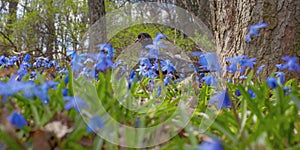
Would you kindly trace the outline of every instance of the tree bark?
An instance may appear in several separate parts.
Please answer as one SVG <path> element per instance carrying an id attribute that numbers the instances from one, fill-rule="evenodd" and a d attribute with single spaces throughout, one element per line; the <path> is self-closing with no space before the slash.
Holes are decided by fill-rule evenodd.
<path id="1" fill-rule="evenodd" d="M 180 7 L 189 11 L 190 12 L 194 13 L 194 15 L 201 19 L 201 20 L 207 27 L 211 29 L 211 17 L 210 8 L 210 4 L 208 0 L 174 0 L 176 1 L 176 5 Z"/>
<path id="2" fill-rule="evenodd" d="M 275 70 L 275 64 L 282 63 L 281 57 L 286 55 L 293 56 L 300 56 L 300 0 L 258 0 L 260 1 L 252 0 L 211 0 L 210 4 L 212 20 L 212 30 L 216 40 L 217 52 L 220 58 L 222 66 L 226 66 L 225 58 L 240 55 L 246 55 L 250 57 L 257 57 L 257 66 L 264 64 L 267 65 L 262 73 L 268 75 Z M 245 39 L 249 26 L 262 20 L 270 25 L 269 26 L 260 30 L 260 34 L 256 37 L 252 37 L 250 43 L 246 44 Z"/>
<path id="3" fill-rule="evenodd" d="M 18 0 L 11 0 L 6 2 L 8 2 L 8 16 L 7 21 L 5 26 L 5 30 L 1 31 L 0 32 L 0 36 L 1 36 L 8 41 L 10 45 L 8 46 L 5 44 L 4 48 L 1 50 L 3 50 L 3 54 L 8 55 L 9 51 L 9 49 L 12 49 L 17 52 L 18 48 L 16 45 L 14 40 L 12 40 L 11 35 L 13 32 L 14 24 L 17 18 L 17 10 Z M 5 7 L 6 3 L 4 0 L 2 3 L 1 10 Z"/>
<path id="4" fill-rule="evenodd" d="M 89 37 L 89 51 L 96 51 L 97 47 L 98 44 L 107 42 L 106 29 L 105 9 L 105 5 L 104 0 L 88 0 L 89 14 L 89 22 L 90 26 Z"/>
<path id="5" fill-rule="evenodd" d="M 17 17 L 17 9 L 18 1 L 16 0 L 13 0 L 9 1 L 9 17 L 7 21 L 7 31 L 8 35 L 12 33 L 13 31 L 13 23 L 16 21 Z"/>

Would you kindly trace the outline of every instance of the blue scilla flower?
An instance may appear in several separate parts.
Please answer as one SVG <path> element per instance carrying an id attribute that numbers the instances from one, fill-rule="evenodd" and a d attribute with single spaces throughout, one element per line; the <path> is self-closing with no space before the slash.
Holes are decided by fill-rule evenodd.
<path id="1" fill-rule="evenodd" d="M 276 67 L 280 70 L 284 70 L 283 65 L 284 64 L 276 64 Z"/>
<path id="2" fill-rule="evenodd" d="M 237 72 L 237 71 L 241 72 L 239 73 L 244 73 L 244 72 L 246 68 L 246 67 L 253 68 L 256 63 L 256 58 L 253 58 L 247 59 L 247 56 L 241 55 L 243 56 L 238 56 L 226 58 L 226 61 L 230 62 L 230 64 L 227 68 L 227 71 L 233 73 Z M 238 67 L 236 66 L 240 65 L 240 69 L 238 70 Z"/>
<path id="3" fill-rule="evenodd" d="M 1 55 L 0 58 L 0 66 L 5 66 L 8 61 L 8 58 L 3 55 Z"/>
<path id="4" fill-rule="evenodd" d="M 20 81 L 23 77 L 24 76 L 28 74 L 28 73 L 27 69 L 25 69 L 21 67 L 20 66 L 20 70 L 19 68 L 17 72 L 18 77 L 18 81 Z"/>
<path id="5" fill-rule="evenodd" d="M 229 57 L 225 59 L 227 62 L 230 62 L 230 64 L 227 68 L 227 71 L 233 73 L 233 74 L 238 71 L 238 67 L 237 66 L 241 61 L 243 59 L 247 57 L 245 56 L 241 55 L 243 56 L 239 56 Z"/>
<path id="6" fill-rule="evenodd" d="M 161 39 L 166 39 L 167 38 L 166 35 L 165 35 L 161 33 L 157 33 L 156 36 L 153 41 L 154 44 L 161 44 Z"/>
<path id="7" fill-rule="evenodd" d="M 145 48 L 149 50 L 149 54 L 150 58 L 155 58 L 157 59 L 159 55 L 160 51 L 158 51 L 162 48 L 166 48 L 167 47 L 163 44 L 162 43 L 162 39 L 164 39 L 167 37 L 164 34 L 158 33 L 157 34 L 153 41 L 153 44 L 146 45 Z"/>
<path id="8" fill-rule="evenodd" d="M 146 66 L 142 66 L 140 65 L 138 69 L 135 70 L 140 74 L 138 75 L 146 76 L 147 74 Z"/>
<path id="9" fill-rule="evenodd" d="M 146 76 L 149 78 L 156 78 L 158 76 L 156 72 L 152 69 L 150 69 L 146 72 Z"/>
<path id="10" fill-rule="evenodd" d="M 44 104 L 48 104 L 49 100 L 48 93 L 46 92 L 48 92 L 46 88 L 42 86 L 37 85 L 33 83 L 31 83 L 30 87 L 27 87 L 25 91 L 24 89 L 24 97 L 30 99 L 34 98 L 35 97 L 39 98 L 42 102 Z"/>
<path id="11" fill-rule="evenodd" d="M 162 61 L 162 67 L 163 65 L 162 70 L 163 71 L 167 71 L 168 73 L 175 72 L 176 71 L 176 67 L 172 64 L 170 60 L 167 59 L 166 61 Z"/>
<path id="12" fill-rule="evenodd" d="M 30 58 L 30 54 L 27 53 L 24 57 L 23 61 L 24 60 L 25 61 L 29 61 L 31 57 Z"/>
<path id="13" fill-rule="evenodd" d="M 35 97 L 39 98 L 42 102 L 44 104 L 48 104 L 49 102 L 48 90 L 51 88 L 56 89 L 56 85 L 59 83 L 53 81 L 49 81 L 41 85 L 37 85 L 33 82 L 26 83 L 29 85 L 24 90 L 24 97 L 28 98 L 29 99 L 33 99 L 31 98 Z"/>
<path id="14" fill-rule="evenodd" d="M 103 44 L 98 44 L 98 46 L 99 50 L 104 50 L 102 51 L 106 52 L 109 57 L 114 57 L 114 49 L 111 44 L 107 43 Z"/>
<path id="15" fill-rule="evenodd" d="M 136 74 L 134 70 L 133 70 L 130 72 L 128 84 L 128 89 L 131 89 L 131 87 L 135 80 Z"/>
<path id="16" fill-rule="evenodd" d="M 110 56 L 107 56 L 101 55 L 104 56 L 100 58 L 98 63 L 96 64 L 95 69 L 98 71 L 104 71 L 110 68 L 113 68 L 114 66 L 114 65 L 113 61 L 112 61 Z"/>
<path id="17" fill-rule="evenodd" d="M 248 94 L 249 94 L 251 98 L 255 98 L 256 96 L 256 94 L 250 89 L 248 89 Z"/>
<path id="18" fill-rule="evenodd" d="M 159 65 L 157 60 L 153 63 L 152 67 L 149 67 L 153 70 L 157 70 L 158 72 L 159 68 Z M 160 60 L 160 64 L 162 64 L 163 60 Z"/>
<path id="19" fill-rule="evenodd" d="M 248 28 L 248 32 L 246 36 L 246 43 L 249 43 L 251 40 L 251 36 L 258 36 L 259 34 L 259 29 L 264 28 L 268 26 L 268 24 L 262 21 L 261 21 L 256 24 L 252 25 Z"/>
<path id="20" fill-rule="evenodd" d="M 216 71 L 214 72 L 220 73 L 221 71 L 221 67 L 218 61 L 217 56 L 213 53 L 205 53 L 204 56 L 205 59 L 207 64 L 206 66 L 207 70 L 212 71 Z"/>
<path id="21" fill-rule="evenodd" d="M 155 49 L 153 48 L 154 49 L 149 49 L 149 58 L 153 58 L 158 59 L 158 57 L 160 53 L 159 49 Z"/>
<path id="22" fill-rule="evenodd" d="M 239 97 L 240 95 L 241 97 L 241 94 L 239 90 L 238 89 L 235 91 L 235 95 Z"/>
<path id="23" fill-rule="evenodd" d="M 14 66 L 19 59 L 19 57 L 15 56 L 11 56 L 13 57 L 10 57 L 7 63 L 9 66 Z M 1 66 L 1 65 L 0 64 L 0 66 Z"/>
<path id="24" fill-rule="evenodd" d="M 256 72 L 256 74 L 260 74 L 260 73 L 263 69 L 265 67 L 264 63 L 263 65 L 259 66 Z"/>
<path id="25" fill-rule="evenodd" d="M 20 68 L 25 69 L 33 67 L 32 66 L 29 62 L 23 61 L 22 62 L 20 66 Z"/>
<path id="26" fill-rule="evenodd" d="M 275 72 L 276 77 L 280 78 L 279 79 L 279 82 L 280 84 L 284 84 L 285 77 L 285 73 L 283 72 Z"/>
<path id="27" fill-rule="evenodd" d="M 152 65 L 149 59 L 147 58 L 139 58 L 139 65 L 142 66 L 152 67 Z"/>
<path id="28" fill-rule="evenodd" d="M 82 62 L 80 61 L 84 60 L 83 56 L 86 54 L 81 54 L 79 55 L 75 52 L 77 51 L 71 50 L 67 50 L 67 56 L 71 56 L 72 57 L 71 64 L 72 70 L 76 72 L 80 72 L 82 70 L 83 66 Z"/>
<path id="29" fill-rule="evenodd" d="M 187 65 L 191 68 L 193 68 L 195 73 L 197 73 L 199 70 L 197 67 L 196 68 L 194 64 L 192 64 Z"/>
<path id="30" fill-rule="evenodd" d="M 101 117 L 100 117 L 97 115 L 93 115 L 92 117 L 88 122 L 86 130 L 87 133 L 96 132 L 99 130 L 104 128 L 105 126 L 105 124 Z"/>
<path id="31" fill-rule="evenodd" d="M 64 88 L 62 91 L 62 95 L 64 96 L 68 96 L 68 88 Z"/>
<path id="32" fill-rule="evenodd" d="M 33 72 L 30 72 L 30 80 L 33 80 L 37 78 L 36 72 L 35 71 L 31 71 Z"/>
<path id="33" fill-rule="evenodd" d="M 7 117 L 7 119 L 11 124 L 12 125 L 18 127 L 20 129 L 21 129 L 25 126 L 29 124 L 27 122 L 26 120 L 22 115 L 15 111 L 14 110 L 11 115 Z"/>
<path id="34" fill-rule="evenodd" d="M 274 77 L 268 77 L 267 79 L 267 83 L 270 88 L 273 89 L 277 87 L 277 79 Z"/>
<path id="35" fill-rule="evenodd" d="M 171 81 L 169 77 L 165 77 L 164 80 L 164 85 L 167 86 L 170 82 Z"/>
<path id="36" fill-rule="evenodd" d="M 285 56 L 281 58 L 285 61 L 287 62 L 284 64 L 283 63 L 282 69 L 288 69 L 288 71 L 293 71 L 300 72 L 300 67 L 298 63 L 298 59 L 297 57 L 293 57 Z"/>
<path id="37" fill-rule="evenodd" d="M 54 60 L 53 60 L 49 62 L 48 67 L 49 68 L 53 67 L 57 69 L 59 68 L 59 67 L 58 63 Z"/>
<path id="38" fill-rule="evenodd" d="M 18 78 L 20 81 L 23 77 L 24 76 L 28 74 L 28 68 L 31 68 L 31 64 L 25 61 L 23 61 L 20 66 L 17 73 L 18 74 Z"/>
<path id="39" fill-rule="evenodd" d="M 222 91 L 218 93 L 210 98 L 209 102 L 210 104 L 217 103 L 217 108 L 219 109 L 223 108 L 227 108 L 230 107 L 231 104 L 228 92 L 226 91 Z"/>
<path id="40" fill-rule="evenodd" d="M 6 101 L 7 97 L 15 94 L 16 93 L 21 91 L 27 88 L 28 86 L 28 84 L 23 82 L 20 82 L 16 80 L 16 76 L 12 76 L 9 80 L 8 82 L 1 82 L 0 80 L 0 95 L 2 96 L 2 100 L 5 101 Z"/>
<path id="41" fill-rule="evenodd" d="M 153 49 L 167 48 L 166 47 L 166 46 L 162 44 L 162 39 L 166 39 L 167 38 L 166 35 L 165 35 L 161 33 L 157 33 L 156 36 L 153 41 L 153 44 L 151 45 L 146 46 L 146 48 Z"/>
<path id="42" fill-rule="evenodd" d="M 218 81 L 216 77 L 212 75 L 208 75 L 204 77 L 203 77 L 200 82 L 201 82 L 205 81 L 206 85 L 211 86 L 209 85 L 216 86 L 217 86 L 217 83 Z"/>
<path id="43" fill-rule="evenodd" d="M 64 80 L 64 84 L 67 85 L 69 82 L 69 75 L 67 75 Z"/>
<path id="44" fill-rule="evenodd" d="M 43 60 L 42 59 L 44 58 L 40 57 L 38 57 L 34 60 L 36 61 L 33 63 L 33 67 L 38 68 L 42 67 L 42 64 Z"/>
<path id="45" fill-rule="evenodd" d="M 198 64 L 199 64 L 202 66 L 199 68 L 207 70 L 208 64 L 207 60 L 205 56 L 205 53 L 198 51 L 197 51 L 190 53 L 190 56 L 193 57 L 198 57 Z M 198 72 L 198 68 L 195 68 L 194 65 L 190 67 L 193 67 L 195 72 Z"/>
<path id="46" fill-rule="evenodd" d="M 82 109 L 88 107 L 88 105 L 85 100 L 78 96 L 65 96 L 64 95 L 63 100 L 68 102 L 64 105 L 64 109 L 66 110 L 70 110 L 71 108 L 75 108 L 76 111 L 79 112 L 81 108 Z"/>
<path id="47" fill-rule="evenodd" d="M 289 88 L 291 87 L 285 86 L 283 89 L 285 93 L 285 95 L 288 95 L 292 90 Z"/>
<path id="48" fill-rule="evenodd" d="M 135 73 L 136 74 L 134 70 L 133 69 L 130 73 L 129 78 L 130 81 L 134 81 L 135 77 Z"/>
<path id="49" fill-rule="evenodd" d="M 219 140 L 215 139 L 211 140 L 213 141 L 205 141 L 200 144 L 197 149 L 198 150 L 224 150 L 223 146 Z"/>
<path id="50" fill-rule="evenodd" d="M 246 68 L 246 67 L 251 68 L 255 67 L 254 66 L 254 64 L 256 64 L 255 60 L 256 62 L 256 58 L 251 58 L 249 59 L 242 59 L 240 62 L 241 67 L 240 72 L 243 73 L 244 73 L 244 72 Z"/>
<path id="51" fill-rule="evenodd" d="M 50 81 L 48 81 L 43 84 L 42 87 L 46 89 L 44 90 L 47 90 L 51 88 L 52 88 L 56 90 L 56 88 L 59 83 L 52 80 Z"/>
<path id="52" fill-rule="evenodd" d="M 41 67 L 45 67 L 46 68 L 50 60 L 49 56 L 45 58 L 44 57 L 41 65 Z"/>

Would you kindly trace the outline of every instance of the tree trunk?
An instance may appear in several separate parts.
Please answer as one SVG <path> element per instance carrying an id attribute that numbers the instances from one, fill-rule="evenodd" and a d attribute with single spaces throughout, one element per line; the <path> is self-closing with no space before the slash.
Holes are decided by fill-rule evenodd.
<path id="1" fill-rule="evenodd" d="M 54 16 L 53 12 L 54 13 L 52 9 L 53 5 L 53 0 L 47 1 L 46 6 L 47 15 L 46 13 L 47 18 L 46 23 L 45 22 L 47 28 L 46 39 L 46 55 L 49 56 L 50 59 L 53 59 L 55 44 L 56 37 L 55 26 L 54 21 L 55 23 Z"/>
<path id="2" fill-rule="evenodd" d="M 194 15 L 198 17 L 210 30 L 211 28 L 211 21 L 210 4 L 208 0 L 176 0 L 176 5 L 180 7 L 189 11 L 190 12 L 194 13 Z"/>
<path id="3" fill-rule="evenodd" d="M 9 49 L 11 48 L 15 50 L 16 52 L 18 49 L 18 48 L 15 44 L 15 42 L 12 37 L 13 32 L 14 24 L 17 18 L 17 9 L 18 1 L 16 0 L 11 0 L 9 1 L 8 2 L 8 9 L 9 13 L 6 24 L 5 29 L 6 32 L 2 31 L 0 31 L 0 36 L 1 36 L 9 42 L 10 46 L 7 46 L 6 48 L 6 44 L 4 45 L 2 51 L 3 49 L 3 54 L 8 55 L 9 53 Z M 1 10 L 5 7 L 6 3 L 5 1 L 4 1 L 0 3 L 2 3 Z"/>
<path id="4" fill-rule="evenodd" d="M 17 17 L 17 9 L 18 1 L 16 0 L 13 0 L 9 1 L 9 17 L 7 21 L 7 32 L 9 36 L 13 31 L 13 23 L 16 21 Z"/>
<path id="5" fill-rule="evenodd" d="M 107 42 L 106 29 L 105 9 L 105 5 L 104 0 L 88 0 L 89 14 L 89 22 L 90 26 L 89 37 L 89 51 L 96 51 L 97 47 L 98 44 Z"/>
<path id="6" fill-rule="evenodd" d="M 212 21 L 212 30 L 216 40 L 217 50 L 217 54 L 219 55 L 222 65 L 225 66 L 225 58 L 228 57 L 240 55 L 246 55 L 250 57 L 257 57 L 257 66 L 265 63 L 266 66 L 263 72 L 264 75 L 268 75 L 275 70 L 275 64 L 282 63 L 281 57 L 286 55 L 293 56 L 300 56 L 300 0 L 261 0 L 257 1 L 253 0 L 252 1 L 246 0 L 211 0 L 210 2 Z M 249 26 L 262 20 L 270 25 L 269 26 L 260 30 L 260 34 L 256 37 L 252 37 L 250 43 L 246 44 L 245 39 Z"/>

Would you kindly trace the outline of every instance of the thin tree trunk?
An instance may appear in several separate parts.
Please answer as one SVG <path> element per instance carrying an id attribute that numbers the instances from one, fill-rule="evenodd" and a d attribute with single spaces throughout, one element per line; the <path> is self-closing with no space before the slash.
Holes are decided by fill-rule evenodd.
<path id="1" fill-rule="evenodd" d="M 51 0 L 51 2 L 50 0 L 48 4 L 47 2 L 46 12 L 47 10 L 47 19 L 46 24 L 47 28 L 46 43 L 46 55 L 49 56 L 50 59 L 53 59 L 55 44 L 56 35 L 54 22 L 55 22 L 53 14 L 54 12 L 51 11 L 52 8 L 50 7 L 53 7 L 53 1 Z"/>
<path id="2" fill-rule="evenodd" d="M 225 58 L 228 57 L 240 55 L 246 55 L 250 57 L 257 57 L 257 66 L 264 64 L 266 65 L 265 70 L 263 72 L 264 75 L 268 75 L 275 70 L 275 64 L 281 63 L 281 57 L 287 55 L 300 57 L 300 0 L 261 0 L 257 1 L 253 0 L 252 1 L 246 0 L 211 0 L 210 2 L 212 21 L 212 29 L 216 40 L 217 52 L 221 60 L 221 64 L 225 65 Z M 266 28 L 261 30 L 258 37 L 252 37 L 250 43 L 246 44 L 245 39 L 249 26 L 262 20 L 270 25 Z"/>
<path id="3" fill-rule="evenodd" d="M 10 34 L 13 32 L 13 26 L 12 26 L 15 21 L 16 21 L 17 17 L 17 11 L 16 13 L 17 9 L 18 1 L 16 0 L 12 0 L 10 1 L 9 2 L 9 17 L 7 21 L 7 33 Z"/>
<path id="4" fill-rule="evenodd" d="M 105 5 L 104 0 L 88 0 L 89 14 L 89 20 L 90 27 L 89 36 L 89 51 L 96 51 L 97 47 L 98 44 L 107 42 L 106 29 L 105 9 Z"/>

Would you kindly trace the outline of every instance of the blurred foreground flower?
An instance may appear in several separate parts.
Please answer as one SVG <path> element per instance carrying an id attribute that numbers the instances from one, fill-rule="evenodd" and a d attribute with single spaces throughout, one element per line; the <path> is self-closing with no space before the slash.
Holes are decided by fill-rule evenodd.
<path id="1" fill-rule="evenodd" d="M 78 96 L 72 97 L 74 96 L 66 96 L 62 99 L 65 101 L 67 101 L 67 102 L 64 107 L 65 110 L 70 110 L 71 108 L 75 108 L 76 111 L 79 112 L 79 110 L 87 107 L 88 105 L 85 100 Z"/>
<path id="2" fill-rule="evenodd" d="M 98 131 L 99 129 L 103 129 L 105 124 L 104 125 L 104 121 L 97 115 L 94 115 L 90 120 L 88 123 L 86 130 L 87 133 L 95 132 L 94 133 Z"/>
<path id="3" fill-rule="evenodd" d="M 203 142 L 199 145 L 197 150 L 224 150 L 223 146 L 219 140 L 217 139 L 212 139 L 209 141 L 205 141 Z"/>
<path id="4" fill-rule="evenodd" d="M 270 88 L 273 89 L 277 87 L 277 79 L 274 77 L 268 77 L 267 79 L 267 83 Z"/>
<path id="5" fill-rule="evenodd" d="M 28 87 L 29 85 L 29 84 L 22 82 L 16 81 L 16 77 L 14 76 L 12 76 L 9 81 L 5 83 L 0 81 L 0 96 L 2 96 L 2 101 L 6 101 L 8 96 L 11 96 L 20 91 Z M 6 90 L 3 90 L 4 89 Z"/>
<path id="6" fill-rule="evenodd" d="M 298 59 L 297 57 L 293 57 L 285 56 L 281 58 L 285 61 L 286 61 L 286 64 L 283 64 L 281 68 L 282 69 L 288 69 L 288 71 L 291 71 L 300 72 L 300 67 L 298 63 Z"/>
<path id="7" fill-rule="evenodd" d="M 15 111 L 11 114 L 11 115 L 7 117 L 7 119 L 12 125 L 16 126 L 20 129 L 21 129 L 26 125 L 28 124 L 25 118 L 20 114 Z"/>
<path id="8" fill-rule="evenodd" d="M 280 78 L 279 79 L 280 84 L 284 84 L 285 74 L 284 72 L 275 72 L 276 77 Z"/>
<path id="9" fill-rule="evenodd" d="M 256 24 L 252 25 L 248 28 L 248 32 L 246 36 L 246 43 L 249 43 L 251 40 L 251 36 L 258 36 L 259 34 L 259 29 L 264 28 L 268 26 L 268 24 L 262 21 L 261 21 Z"/>
<path id="10" fill-rule="evenodd" d="M 256 94 L 250 89 L 248 89 L 248 94 L 252 97 L 250 98 L 255 98 L 256 96 Z"/>
<path id="11" fill-rule="evenodd" d="M 218 109 L 225 108 L 231 107 L 230 106 L 231 104 L 229 96 L 227 91 L 223 91 L 219 93 L 210 98 L 209 102 L 210 104 L 217 103 L 217 105 Z"/>

